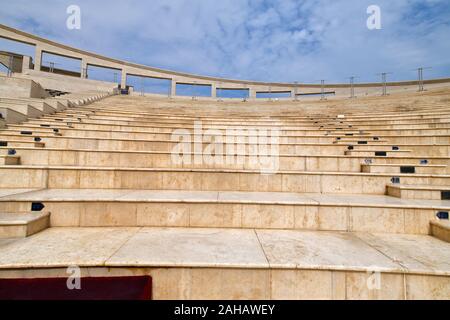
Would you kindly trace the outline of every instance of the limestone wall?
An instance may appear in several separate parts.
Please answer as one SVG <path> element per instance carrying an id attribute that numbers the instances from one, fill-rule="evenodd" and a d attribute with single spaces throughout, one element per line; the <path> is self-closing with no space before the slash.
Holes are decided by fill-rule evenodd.
<path id="1" fill-rule="evenodd" d="M 104 91 L 111 92 L 117 85 L 117 84 L 109 82 L 86 79 L 79 78 L 70 76 L 61 75 L 40 71 L 29 70 L 25 73 L 15 75 L 23 79 L 32 80 L 39 83 L 43 88 L 69 92 L 97 91 Z"/>
<path id="2" fill-rule="evenodd" d="M 8 77 L 0 75 L 0 96 L 6 97 L 21 98 L 44 98 L 49 96 L 44 89 L 40 85 L 34 81 L 30 79 L 26 79 L 14 77 Z"/>

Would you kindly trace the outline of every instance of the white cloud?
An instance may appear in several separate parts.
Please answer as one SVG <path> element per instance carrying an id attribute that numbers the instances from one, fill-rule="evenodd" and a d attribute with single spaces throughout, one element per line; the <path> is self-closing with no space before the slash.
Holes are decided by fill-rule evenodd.
<path id="1" fill-rule="evenodd" d="M 445 5 L 447 0 L 375 0 L 382 10 L 382 30 L 370 31 L 366 28 L 367 8 L 374 1 L 364 0 L 284 0 L 273 2 L 261 0 L 235 0 L 213 1 L 200 0 L 104 1 L 55 1 L 45 0 L 32 2 L 21 0 L 2 4 L 0 22 L 71 45 L 106 55 L 164 68 L 196 73 L 236 78 L 276 81 L 294 81 L 313 82 L 321 78 L 342 83 L 351 74 L 359 75 L 362 82 L 376 80 L 375 74 L 382 71 L 394 71 L 394 78 L 410 78 L 415 76 L 411 70 L 420 65 L 433 66 L 433 75 L 440 76 L 450 74 L 449 35 L 450 9 Z M 80 5 L 82 12 L 82 28 L 79 32 L 65 29 L 66 7 L 71 4 Z M 442 9 L 427 16 L 427 12 L 414 9 L 418 4 L 422 8 L 438 6 Z"/>

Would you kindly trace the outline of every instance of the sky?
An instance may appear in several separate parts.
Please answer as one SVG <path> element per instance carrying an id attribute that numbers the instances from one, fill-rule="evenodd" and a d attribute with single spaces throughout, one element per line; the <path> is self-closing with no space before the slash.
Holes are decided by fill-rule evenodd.
<path id="1" fill-rule="evenodd" d="M 356 76 L 359 82 L 378 81 L 380 72 L 391 72 L 388 80 L 404 80 L 417 78 L 416 67 L 432 67 L 425 71 L 425 78 L 450 77 L 450 0 L 280 0 L 276 1 L 256 0 L 200 0 L 102 1 L 48 0 L 30 1 L 16 0 L 2 3 L 0 14 L 0 23 L 72 46 L 115 58 L 166 69 L 197 74 L 237 79 L 282 82 L 316 83 L 323 79 L 329 82 L 348 82 L 350 76 Z M 70 30 L 65 26 L 68 15 L 65 11 L 69 5 L 78 5 L 81 10 L 81 30 Z M 381 30 L 368 30 L 366 23 L 368 18 L 367 7 L 375 4 L 381 8 Z M 30 50 L 1 40 L 0 49 Z M 77 69 L 76 61 L 69 69 Z"/>

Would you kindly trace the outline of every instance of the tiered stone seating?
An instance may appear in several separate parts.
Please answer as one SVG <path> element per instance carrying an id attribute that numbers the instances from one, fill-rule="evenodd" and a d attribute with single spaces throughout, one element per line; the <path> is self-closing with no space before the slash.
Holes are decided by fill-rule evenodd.
<path id="1" fill-rule="evenodd" d="M 450 92 L 442 91 L 423 94 L 323 102 L 248 102 L 238 104 L 207 101 L 174 101 L 134 96 L 116 96 L 96 101 L 101 96 L 69 95 L 67 109 L 7 125 L 0 133 L 0 200 L 0 237 L 26 236 L 45 228 L 47 219 L 51 228 L 27 238 L 0 240 L 0 278 L 20 268 L 22 276 L 60 275 L 65 272 L 53 268 L 80 265 L 85 273 L 105 275 L 151 274 L 154 282 L 154 298 L 203 298 L 290 299 L 313 298 L 346 299 L 419 299 L 450 298 L 450 250 L 448 221 L 450 181 L 449 169 L 450 107 L 444 102 Z M 212 129 L 225 134 L 227 128 L 279 129 L 279 169 L 266 174 L 246 156 L 242 163 L 174 163 L 171 157 L 177 142 L 171 139 L 175 129 L 192 131 L 199 120 L 203 130 Z M 245 134 L 236 132 L 247 151 L 258 146 Z M 375 288 L 367 283 L 378 276 L 381 284 Z"/>

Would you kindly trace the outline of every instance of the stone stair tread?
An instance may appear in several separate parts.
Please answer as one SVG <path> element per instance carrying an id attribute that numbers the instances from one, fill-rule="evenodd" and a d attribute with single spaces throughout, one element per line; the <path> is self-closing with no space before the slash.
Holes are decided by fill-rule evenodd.
<path id="1" fill-rule="evenodd" d="M 327 194 L 311 193 L 267 192 L 209 191 L 158 190 L 108 189 L 42 189 L 33 191 L 15 192 L 9 195 L 0 196 L 0 202 L 12 201 L 69 202 L 77 201 L 88 202 L 116 201 L 121 202 L 160 202 L 183 203 L 229 203 L 274 204 L 319 205 L 328 206 L 356 206 L 404 208 L 417 208 L 450 209 L 450 200 L 408 200 L 382 195 Z"/>
<path id="2" fill-rule="evenodd" d="M 434 225 L 439 227 L 448 231 L 450 231 L 450 220 L 433 220 L 429 222 Z"/>
<path id="3" fill-rule="evenodd" d="M 362 164 L 365 166 L 375 166 L 390 167 L 403 166 L 422 167 L 440 167 L 444 168 L 448 166 L 447 165 L 429 164 L 425 165 L 419 164 L 378 164 L 374 163 L 372 164 Z"/>
<path id="4" fill-rule="evenodd" d="M 48 212 L 15 212 L 17 213 L 9 212 L 0 212 L 0 226 L 15 225 L 25 225 L 37 220 L 41 219 L 45 217 L 47 217 L 51 214 Z"/>
<path id="5" fill-rule="evenodd" d="M 322 231 L 250 230 L 234 229 L 160 228 L 74 228 L 62 227 L 48 229 L 30 238 L 14 240 L 0 240 L 2 251 L 0 258 L 0 268 L 15 268 L 64 267 L 70 265 L 112 267 L 193 267 L 267 269 L 306 269 L 373 272 L 383 272 L 440 275 L 450 275 L 450 244 L 428 236 L 388 234 L 368 234 Z"/>
<path id="6" fill-rule="evenodd" d="M 440 240 L 444 241 L 450 244 L 450 221 L 448 220 L 439 220 L 435 219 L 437 220 L 432 220 L 430 223 L 431 235 L 436 238 Z"/>
<path id="7" fill-rule="evenodd" d="M 374 153 L 378 151 L 390 153 L 409 153 L 413 151 L 411 150 L 379 150 L 365 149 L 357 148 L 359 149 L 347 150 L 345 151 L 352 152 L 370 152 Z"/>
<path id="8" fill-rule="evenodd" d="M 14 155 L 0 155 L 0 158 L 20 158 L 20 156 Z"/>
<path id="9" fill-rule="evenodd" d="M 439 191 L 444 190 L 450 190 L 450 186 L 438 185 L 416 185 L 396 184 L 388 184 L 388 187 L 397 188 L 407 190 L 435 190 Z"/>
<path id="10" fill-rule="evenodd" d="M 164 172 L 207 173 L 236 173 L 261 174 L 261 170 L 255 169 L 230 169 L 216 168 L 212 169 L 206 168 L 202 168 L 198 169 L 194 168 L 175 168 L 171 167 L 167 168 L 161 168 L 157 167 L 153 168 L 131 167 L 121 167 L 78 166 L 48 165 L 8 165 L 6 169 L 23 169 L 46 170 L 57 170 L 104 171 L 124 171 L 147 172 Z M 310 171 L 288 170 L 278 170 L 275 174 L 297 175 L 295 174 L 308 175 L 345 176 L 369 176 L 392 177 L 392 173 L 380 172 L 368 173 L 364 172 L 328 171 Z M 411 174 L 407 173 L 403 174 L 399 173 L 395 176 L 406 176 L 435 178 L 450 178 L 450 174 L 422 173 Z M 366 166 L 365 164 L 361 164 L 361 166 Z M 396 165 L 400 167 L 404 165 Z"/>

